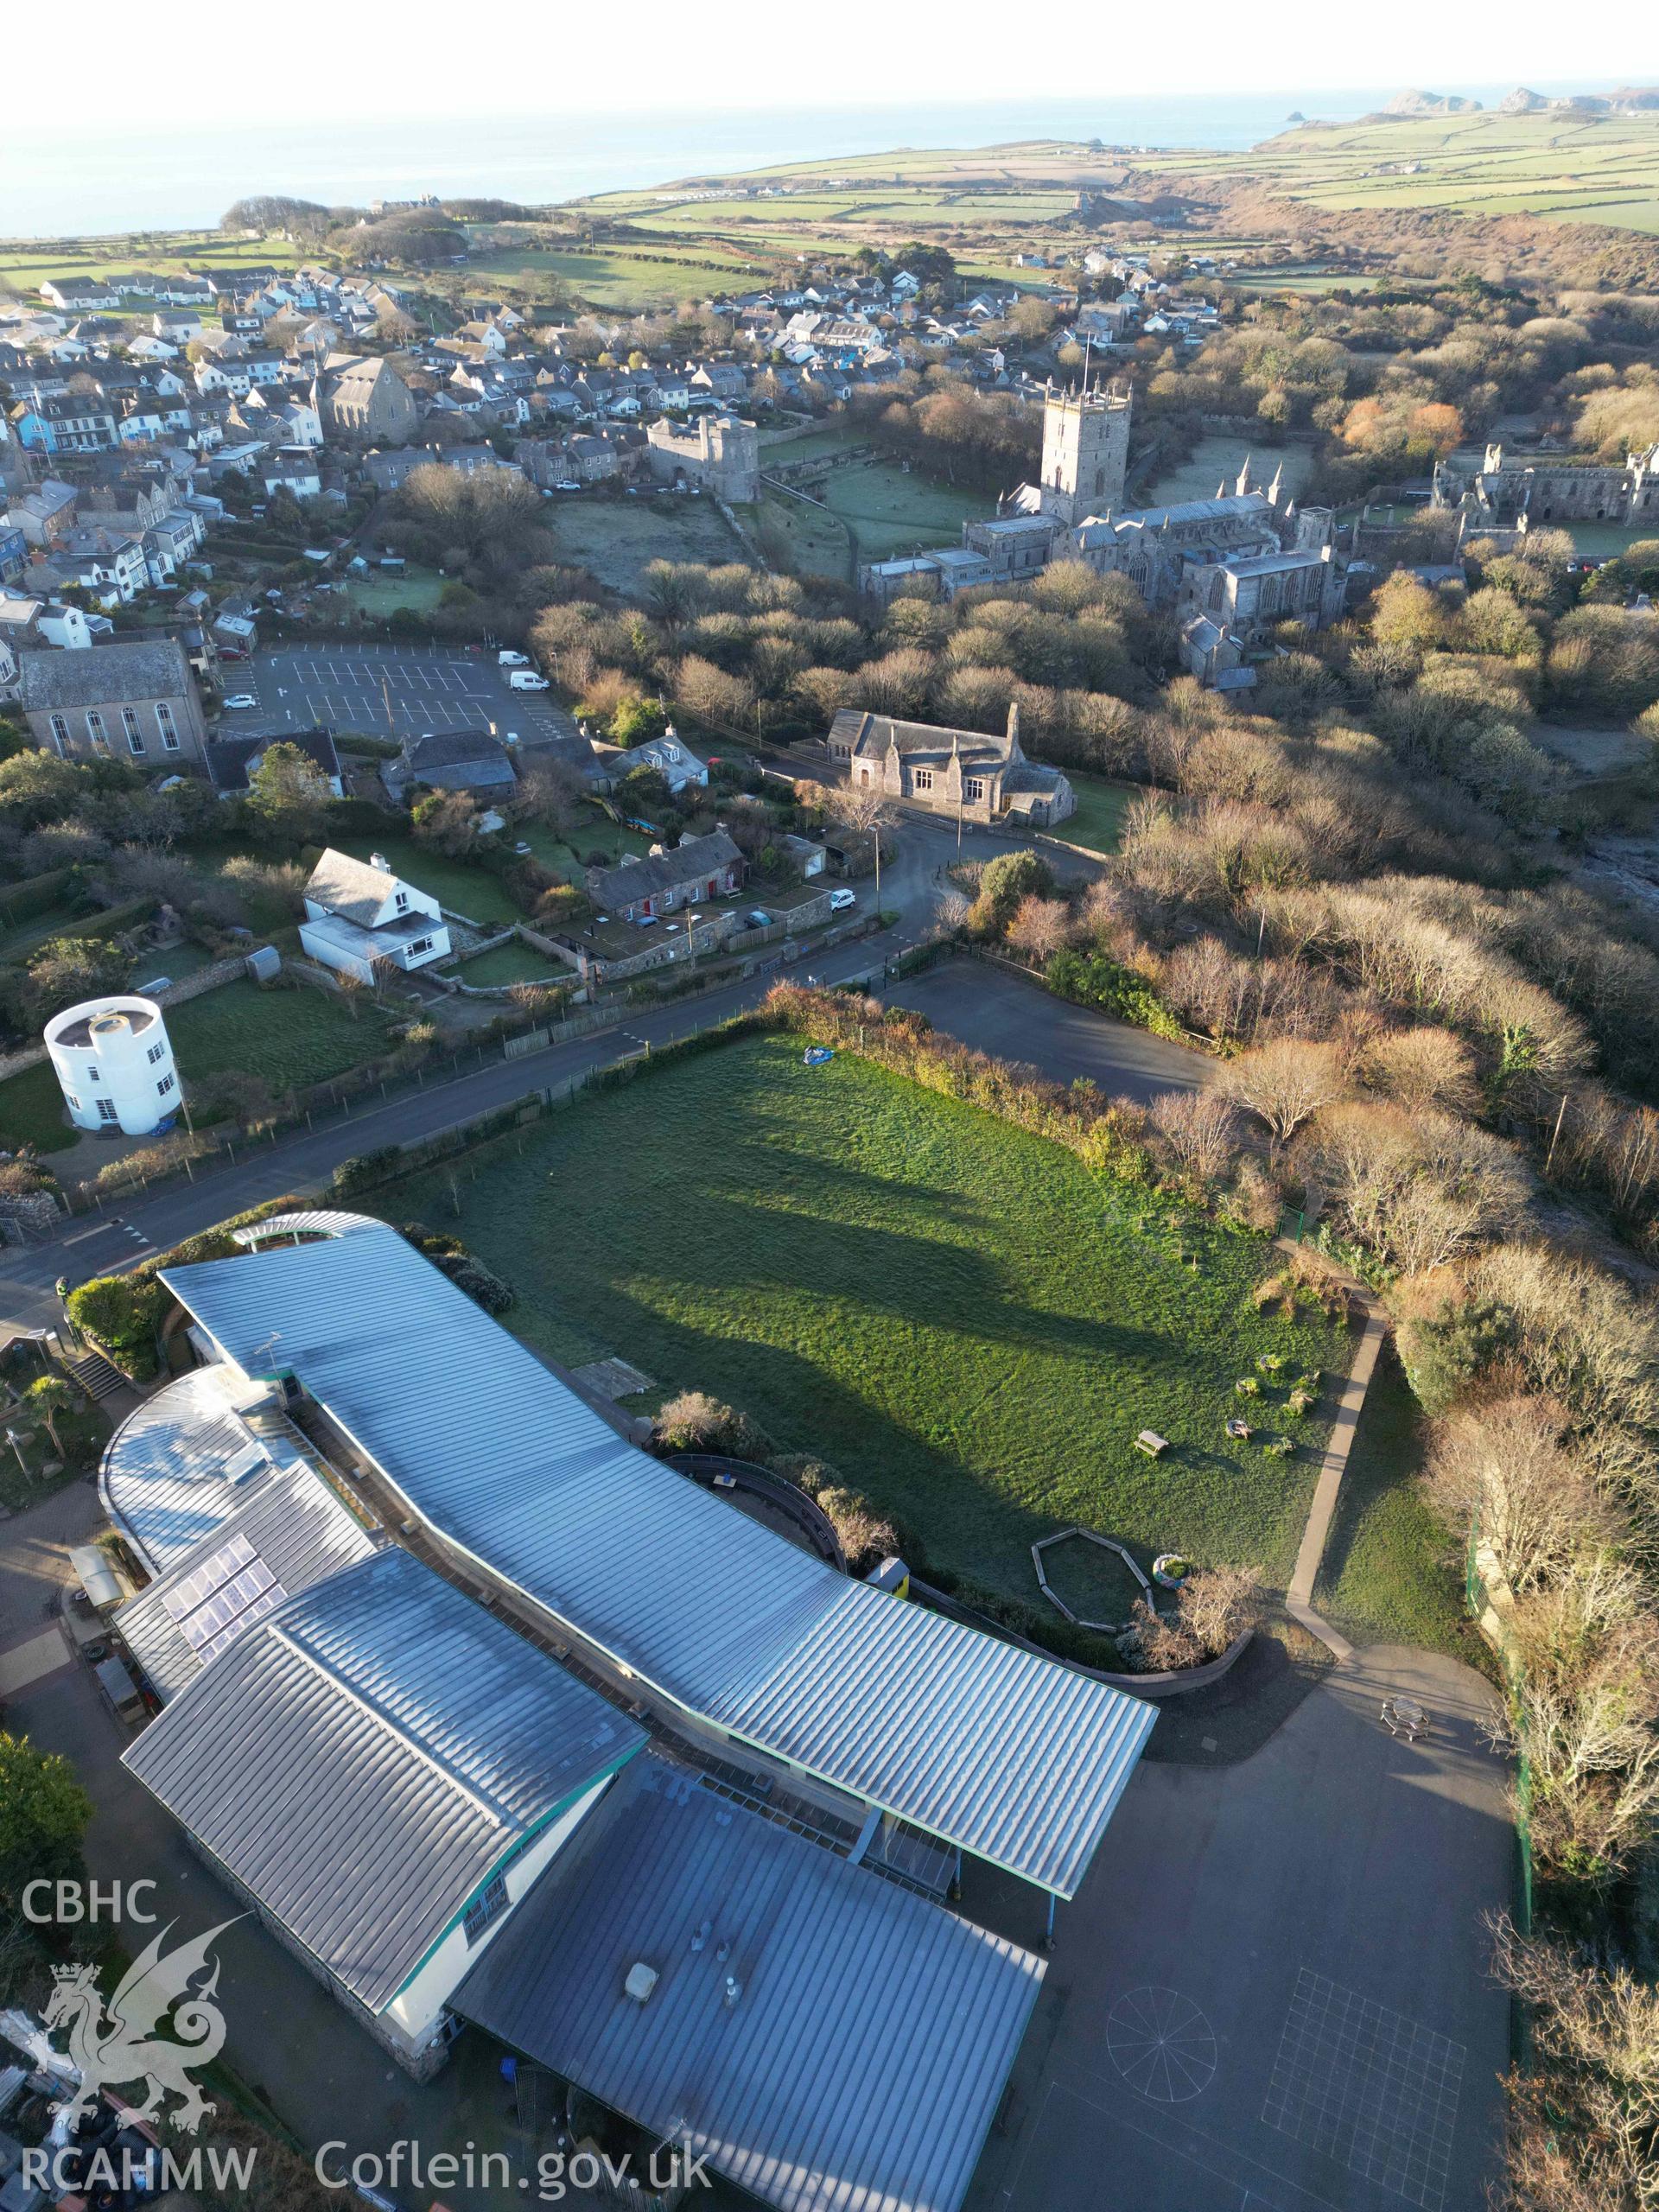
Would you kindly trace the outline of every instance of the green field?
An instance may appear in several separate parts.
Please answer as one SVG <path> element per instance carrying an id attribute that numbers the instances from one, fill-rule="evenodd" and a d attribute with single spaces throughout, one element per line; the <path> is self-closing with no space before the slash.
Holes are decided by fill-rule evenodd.
<path id="1" fill-rule="evenodd" d="M 452 1228 L 518 1287 L 511 1325 L 538 1349 L 571 1364 L 615 1353 L 638 1364 L 664 1392 L 702 1387 L 748 1412 L 783 1447 L 817 1453 L 918 1531 L 931 1560 L 1032 1598 L 1031 1541 L 1076 1522 L 1131 1543 L 1143 1560 L 1160 1548 L 1256 1563 L 1281 1584 L 1300 1540 L 1326 1427 L 1311 1422 L 1288 1461 L 1228 1440 L 1223 1427 L 1259 1353 L 1283 1352 L 1287 1370 L 1346 1369 L 1348 1333 L 1313 1312 L 1293 1320 L 1256 1313 L 1250 1294 L 1273 1257 L 1259 1240 L 1226 1234 L 1093 1174 L 1069 1151 L 842 1054 L 821 1069 L 804 1068 L 798 1039 L 760 1036 L 652 1070 L 615 1092 L 585 1100 L 479 1160 L 454 1213 L 448 1171 L 403 1183 L 383 1201 L 388 1216 Z M 1170 1437 L 1173 1449 L 1154 1462 L 1133 1447 L 1147 1425 Z M 1255 1417 L 1270 1428 L 1286 1389 L 1266 1386 Z"/>
<path id="2" fill-rule="evenodd" d="M 444 587 L 444 579 L 435 571 L 415 566 L 400 574 L 372 574 L 365 577 L 350 579 L 345 589 L 353 606 L 374 616 L 385 616 L 404 609 L 426 614 L 437 606 Z"/>
<path id="3" fill-rule="evenodd" d="M 292 267 L 302 258 L 302 248 L 280 238 L 249 239 L 211 231 L 142 232 L 124 238 L 69 238 L 59 240 L 0 240 L 0 289 L 11 289 L 26 298 L 36 297 L 41 282 L 60 275 L 94 279 L 138 271 L 158 274 L 207 273 L 251 266 Z M 153 313 L 157 302 L 135 300 L 136 309 Z"/>
<path id="4" fill-rule="evenodd" d="M 1394 1354 L 1389 1351 L 1377 1364 L 1347 1464 L 1315 1596 L 1316 1605 L 1357 1641 L 1399 1643 L 1445 1650 L 1467 1658 L 1477 1645 L 1461 1598 L 1455 1541 L 1430 1514 L 1414 1480 L 1421 1465 L 1421 1411 Z"/>
<path id="5" fill-rule="evenodd" d="M 563 979 L 559 962 L 515 939 L 466 959 L 454 971 L 462 983 L 479 987 L 507 985 L 523 982 L 542 982 Z"/>
<path id="6" fill-rule="evenodd" d="M 703 497 L 644 494 L 635 497 L 591 491 L 550 503 L 550 524 L 560 562 L 585 568 L 602 583 L 622 593 L 636 590 L 642 569 L 656 559 L 718 565 L 745 558 L 744 550 L 713 499 Z"/>
<path id="7" fill-rule="evenodd" d="M 944 485 L 893 461 L 874 460 L 836 467 L 807 488 L 848 533 L 858 561 L 879 561 L 931 546 L 959 543 L 963 522 L 987 516 L 995 504 L 982 493 Z M 762 455 L 765 467 L 779 468 L 797 461 L 820 457 L 834 446 L 862 443 L 854 430 L 820 433 L 771 445 Z M 798 528 L 823 527 L 823 520 L 802 503 L 774 493 L 766 501 L 769 517 L 783 507 L 803 518 Z M 825 532 L 826 547 L 834 538 Z"/>
<path id="8" fill-rule="evenodd" d="M 1068 768 L 1065 772 L 1077 799 L 1077 811 L 1059 825 L 1054 833 L 1064 840 L 1107 855 L 1116 850 L 1121 836 L 1124 815 L 1131 801 L 1138 795 L 1140 787 Z"/>
<path id="9" fill-rule="evenodd" d="M 577 880 L 589 853 L 601 853 L 612 862 L 630 853 L 643 856 L 649 853 L 652 839 L 614 821 L 596 806 L 584 807 L 568 842 L 543 825 L 533 823 L 520 825 L 518 834 L 543 866 L 569 880 Z"/>

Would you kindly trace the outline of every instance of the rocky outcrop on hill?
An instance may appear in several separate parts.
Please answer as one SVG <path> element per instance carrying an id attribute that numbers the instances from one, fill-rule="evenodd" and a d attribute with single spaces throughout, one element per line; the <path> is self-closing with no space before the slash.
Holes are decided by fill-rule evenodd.
<path id="1" fill-rule="evenodd" d="M 1434 118 L 1481 111 L 1482 105 L 1478 100 L 1459 95 L 1443 95 L 1418 89 L 1409 89 L 1400 93 L 1389 102 L 1382 111 L 1386 116 L 1396 118 Z"/>

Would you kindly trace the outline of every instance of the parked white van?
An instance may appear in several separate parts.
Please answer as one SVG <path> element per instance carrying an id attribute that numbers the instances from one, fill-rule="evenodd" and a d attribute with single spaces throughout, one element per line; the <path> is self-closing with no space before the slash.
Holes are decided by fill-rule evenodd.
<path id="1" fill-rule="evenodd" d="M 524 668 L 529 665 L 528 657 L 521 652 L 510 649 L 503 649 L 498 652 L 498 665 L 509 668 Z"/>
<path id="2" fill-rule="evenodd" d="M 551 688 L 548 678 L 531 670 L 516 669 L 510 673 L 508 679 L 510 689 L 518 691 L 540 691 Z"/>

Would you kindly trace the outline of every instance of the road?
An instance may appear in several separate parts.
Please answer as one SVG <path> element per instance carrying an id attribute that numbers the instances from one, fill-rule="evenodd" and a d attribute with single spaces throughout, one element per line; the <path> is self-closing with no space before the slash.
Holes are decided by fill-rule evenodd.
<path id="1" fill-rule="evenodd" d="M 251 694 L 257 706 L 226 712 L 220 727 L 223 735 L 264 735 L 315 726 L 398 740 L 433 732 L 475 731 L 493 727 L 499 736 L 518 735 L 525 744 L 576 734 L 574 721 L 550 692 L 513 692 L 493 652 L 480 648 L 357 644 L 327 639 L 260 652 L 251 663 L 228 665 L 223 675 L 228 695 Z"/>
<path id="2" fill-rule="evenodd" d="M 597 1069 L 716 1023 L 759 1002 L 780 971 L 768 970 L 689 1001 L 629 1013 L 620 1027 L 509 1060 L 494 1047 L 481 1048 L 477 1066 L 260 1147 L 91 1223 L 79 1217 L 50 1244 L 0 1255 L 0 1338 L 56 1324 L 61 1315 L 53 1287 L 60 1274 L 73 1282 L 125 1268 L 235 1212 L 287 1192 L 321 1189 L 341 1160 L 365 1152 L 433 1136 L 538 1090 L 560 1087 Z M 899 988 L 897 1001 L 926 1010 L 938 1025 L 971 1046 L 1035 1064 L 1058 1081 L 1085 1074 L 1106 1090 L 1139 1097 L 1201 1077 L 1205 1063 L 1116 1020 L 1065 1006 L 1017 976 L 964 960 Z M 785 970 L 791 977 L 836 983 L 861 976 L 931 936 L 947 869 L 959 851 L 956 829 L 912 817 L 899 833 L 882 879 L 882 910 L 897 917 L 888 927 Z M 963 857 L 982 859 L 1007 849 L 1007 841 L 969 831 L 961 843 Z M 861 903 L 874 903 L 874 886 L 860 884 Z"/>

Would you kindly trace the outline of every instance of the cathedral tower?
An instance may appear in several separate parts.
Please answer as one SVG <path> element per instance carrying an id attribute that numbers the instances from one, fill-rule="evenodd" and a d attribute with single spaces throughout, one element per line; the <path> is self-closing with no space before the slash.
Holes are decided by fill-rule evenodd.
<path id="1" fill-rule="evenodd" d="M 1046 397 L 1039 491 L 1041 511 L 1071 529 L 1090 517 L 1103 515 L 1122 504 L 1126 474 L 1131 409 L 1130 393 L 1100 389 L 1058 391 L 1051 388 Z"/>

